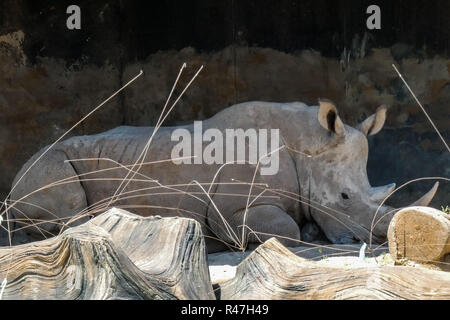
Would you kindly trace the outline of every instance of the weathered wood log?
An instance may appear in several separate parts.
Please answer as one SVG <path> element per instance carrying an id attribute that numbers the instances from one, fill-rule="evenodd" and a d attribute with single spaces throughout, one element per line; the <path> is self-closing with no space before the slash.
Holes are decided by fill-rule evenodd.
<path id="1" fill-rule="evenodd" d="M 215 299 L 206 259 L 206 248 L 200 224 L 196 220 L 178 217 L 164 218 L 157 216 L 142 217 L 117 208 L 113 208 L 88 222 L 104 229 L 110 234 L 114 243 L 123 249 L 133 263 L 151 279 L 157 279 L 159 282 L 158 286 L 182 299 Z"/>
<path id="2" fill-rule="evenodd" d="M 381 257 L 379 256 L 390 252 L 387 246 L 380 246 L 369 250 L 367 248 L 365 253 L 375 259 L 364 260 L 362 261 L 357 258 L 360 254 L 361 244 L 344 244 L 316 245 L 312 244 L 293 247 L 286 247 L 293 253 L 299 257 L 311 260 L 320 261 L 324 263 L 338 260 L 341 264 L 346 265 L 357 262 L 358 264 L 363 265 L 376 262 L 376 257 L 380 257 L 384 263 L 391 260 L 386 256 Z M 236 251 L 232 252 L 228 251 L 208 254 L 208 262 L 211 278 L 213 285 L 222 283 L 231 279 L 235 276 L 236 266 L 238 265 L 254 251 L 252 250 Z"/>
<path id="3" fill-rule="evenodd" d="M 85 224 L 67 230 L 59 236 L 46 240 L 13 247 L 0 249 L 0 280 L 7 278 L 8 282 L 3 293 L 3 299 L 215 299 L 205 259 L 205 246 L 202 238 L 200 225 L 195 220 L 180 218 L 143 218 L 114 208 Z"/>
<path id="4" fill-rule="evenodd" d="M 427 262 L 440 261 L 446 254 L 450 253 L 450 215 L 446 214 L 441 211 L 427 207 L 409 207 L 401 210 L 394 216 L 390 223 L 388 231 L 389 248 L 391 256 L 396 260 L 405 259 L 413 260 L 419 262 Z"/>
<path id="5" fill-rule="evenodd" d="M 290 251 L 299 257 L 311 260 L 314 260 L 318 261 L 326 258 L 335 257 L 358 257 L 360 253 L 361 244 L 338 244 L 316 245 L 303 245 L 295 247 L 287 247 Z M 236 251 L 232 252 L 228 251 L 208 254 L 208 262 L 209 266 L 227 265 L 236 266 L 251 254 L 254 250 L 248 250 L 246 251 Z M 366 249 L 366 254 L 370 254 L 372 256 L 378 256 L 382 254 L 389 253 L 389 250 L 387 246 L 380 246 L 370 250 Z"/>
<path id="6" fill-rule="evenodd" d="M 299 258 L 279 243 L 276 239 L 272 238 L 260 246 L 237 267 L 235 278 L 222 284 L 220 288 L 221 299 L 331 299 L 450 299 L 450 273 L 425 269 L 399 266 L 362 267 L 327 267 L 315 262 Z"/>
<path id="7" fill-rule="evenodd" d="M 7 278 L 8 282 L 3 293 L 2 299 L 165 299 L 174 299 L 173 295 L 155 286 L 146 278 L 144 273 L 132 263 L 121 249 L 115 247 L 109 235 L 103 229 L 92 226 L 82 226 L 65 231 L 61 236 L 47 240 L 0 250 L 0 279 Z"/>

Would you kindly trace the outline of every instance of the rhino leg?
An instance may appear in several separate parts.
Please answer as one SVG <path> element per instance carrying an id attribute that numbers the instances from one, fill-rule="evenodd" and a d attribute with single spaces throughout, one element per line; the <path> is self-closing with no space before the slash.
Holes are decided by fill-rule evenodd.
<path id="1" fill-rule="evenodd" d="M 242 238 L 243 225 L 245 225 L 245 234 L 246 244 L 250 245 L 255 244 L 259 244 L 273 237 L 277 238 L 283 245 L 290 247 L 298 246 L 300 238 L 300 231 L 296 222 L 285 211 L 274 205 L 258 205 L 249 208 L 246 214 L 244 209 L 237 212 L 227 219 L 229 226 L 241 242 Z M 218 223 L 216 219 L 214 225 L 221 227 L 216 233 L 222 240 L 230 242 L 231 238 L 227 230 L 223 223 Z M 209 221 L 210 227 L 214 224 Z M 244 222 L 245 215 L 245 224 Z"/>
<path id="2" fill-rule="evenodd" d="M 87 207 L 87 202 L 85 192 L 74 168 L 69 162 L 64 161 L 69 159 L 63 151 L 56 150 L 52 150 L 47 153 L 42 158 L 19 182 L 11 195 L 11 200 L 14 204 L 10 211 L 15 220 L 13 229 L 19 230 L 13 233 L 13 241 L 16 243 L 21 243 L 45 239 L 57 234 L 68 220 L 81 210 Z M 25 171 L 40 153 L 38 153 L 29 160 L 18 174 L 13 184 L 14 185 L 16 181 Z M 70 225 L 71 226 L 87 221 L 89 218 L 83 218 Z M 68 178 L 72 178 L 65 182 L 49 187 L 48 186 L 62 180 Z M 49 222 L 43 224 L 44 220 Z M 15 204 L 14 200 L 19 200 Z"/>

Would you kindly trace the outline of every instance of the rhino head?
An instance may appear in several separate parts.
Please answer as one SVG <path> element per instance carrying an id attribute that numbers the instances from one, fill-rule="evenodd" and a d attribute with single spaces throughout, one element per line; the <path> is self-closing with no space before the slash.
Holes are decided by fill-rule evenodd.
<path id="1" fill-rule="evenodd" d="M 395 183 L 377 187 L 370 186 L 366 170 L 369 150 L 367 137 L 378 133 L 383 127 L 386 117 L 387 105 L 380 106 L 376 112 L 354 128 L 344 124 L 340 118 L 335 104 L 328 100 L 321 99 L 315 115 L 316 119 L 308 120 L 315 124 L 311 132 L 307 150 L 297 142 L 296 146 L 304 151 L 309 157 L 299 154 L 297 158 L 302 157 L 302 163 L 299 175 L 299 181 L 306 181 L 301 190 L 301 197 L 304 201 L 303 210 L 307 219 L 316 223 L 332 243 L 348 243 L 359 241 L 381 243 L 385 241 L 389 223 L 396 210 L 386 205 L 380 206 L 383 201 L 396 187 Z M 427 206 L 432 199 L 437 189 L 438 183 L 427 194 L 413 204 Z"/>

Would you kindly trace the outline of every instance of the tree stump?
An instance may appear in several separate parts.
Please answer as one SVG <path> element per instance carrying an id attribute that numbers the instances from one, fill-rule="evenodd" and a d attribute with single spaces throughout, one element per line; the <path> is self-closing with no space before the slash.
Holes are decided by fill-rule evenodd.
<path id="1" fill-rule="evenodd" d="M 446 214 L 441 211 L 427 207 L 409 207 L 401 210 L 395 215 L 390 223 L 388 231 L 389 248 L 391 256 L 396 260 L 405 259 L 413 260 L 419 262 L 439 262 L 446 254 L 450 253 L 450 215 Z"/>

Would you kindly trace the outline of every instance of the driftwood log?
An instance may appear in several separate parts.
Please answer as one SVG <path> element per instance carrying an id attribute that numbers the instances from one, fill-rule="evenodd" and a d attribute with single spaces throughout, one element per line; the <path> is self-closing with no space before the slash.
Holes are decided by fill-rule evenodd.
<path id="1" fill-rule="evenodd" d="M 290 251 L 299 257 L 310 260 L 319 261 L 327 258 L 342 257 L 358 257 L 361 249 L 361 244 L 338 244 L 324 245 L 312 244 L 310 245 L 303 245 L 295 247 L 287 247 Z M 246 251 L 220 252 L 208 254 L 208 264 L 215 266 L 225 265 L 236 266 L 248 257 L 252 251 L 248 250 Z M 380 246 L 370 250 L 366 249 L 365 254 L 373 256 L 377 256 L 388 253 L 390 252 L 387 246 Z"/>
<path id="2" fill-rule="evenodd" d="M 211 283 L 206 257 L 206 248 L 200 224 L 196 220 L 178 217 L 162 218 L 158 216 L 142 217 L 120 209 L 114 208 L 105 213 L 87 222 L 104 229 L 110 234 L 115 245 L 123 249 L 133 263 L 150 278 L 158 282 L 159 287 L 164 289 L 182 299 L 215 299 Z"/>
<path id="3" fill-rule="evenodd" d="M 205 245 L 199 223 L 191 219 L 181 218 L 141 217 L 119 209 L 112 209 L 82 225 L 67 230 L 57 237 L 43 241 L 7 248 L 0 248 L 0 281 L 6 278 L 8 282 L 2 293 L 2 299 L 215 299 L 208 270 Z M 414 267 L 398 266 L 335 266 L 300 258 L 273 237 L 257 248 L 238 265 L 234 278 L 220 284 L 218 294 L 221 299 L 450 299 L 450 273 Z"/>
<path id="4" fill-rule="evenodd" d="M 140 217 L 119 209 L 112 209 L 85 224 L 67 230 L 59 236 L 43 241 L 7 248 L 0 248 L 0 281 L 7 278 L 7 284 L 3 292 L 2 299 L 215 299 L 206 262 L 205 246 L 200 225 L 195 220 L 180 218 Z"/>
<path id="5" fill-rule="evenodd" d="M 439 262 L 445 255 L 450 253 L 450 215 L 438 210 L 428 207 L 409 207 L 399 211 L 393 218 L 390 223 L 388 231 L 389 248 L 391 256 L 396 260 L 407 259 L 422 262 Z"/>
<path id="6" fill-rule="evenodd" d="M 396 266 L 358 267 L 326 267 L 315 262 L 300 258 L 279 243 L 276 239 L 272 238 L 260 246 L 242 262 L 238 265 L 235 278 L 220 285 L 220 297 L 225 300 L 262 299 L 379 299 L 450 299 L 450 273 L 419 268 Z"/>

